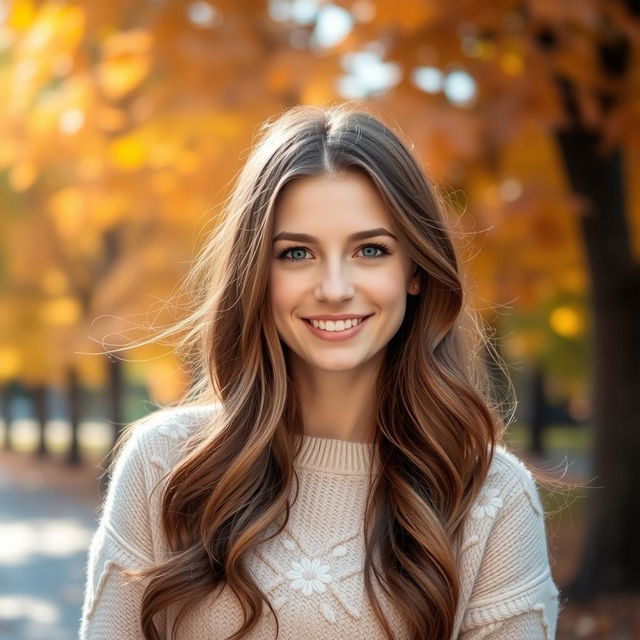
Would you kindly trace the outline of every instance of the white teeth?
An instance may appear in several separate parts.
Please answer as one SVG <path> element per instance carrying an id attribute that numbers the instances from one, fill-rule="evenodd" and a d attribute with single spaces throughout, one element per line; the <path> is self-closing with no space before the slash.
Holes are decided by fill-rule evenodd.
<path id="1" fill-rule="evenodd" d="M 353 327 L 360 323 L 362 319 L 354 318 L 352 319 L 333 321 L 311 320 L 314 327 L 330 332 L 344 331 Z"/>

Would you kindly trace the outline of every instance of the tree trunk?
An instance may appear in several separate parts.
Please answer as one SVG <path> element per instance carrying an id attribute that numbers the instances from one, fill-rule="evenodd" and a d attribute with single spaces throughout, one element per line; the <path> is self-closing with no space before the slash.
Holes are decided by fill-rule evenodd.
<path id="1" fill-rule="evenodd" d="M 67 383 L 68 413 L 71 438 L 67 461 L 68 465 L 77 465 L 81 463 L 78 434 L 81 411 L 80 388 L 77 373 L 75 369 L 72 367 L 68 370 Z"/>
<path id="2" fill-rule="evenodd" d="M 9 451 L 13 449 L 12 441 L 10 408 L 11 388 L 11 384 L 0 385 L 0 409 L 2 412 L 2 417 L 4 425 L 4 449 Z"/>
<path id="3" fill-rule="evenodd" d="M 32 399 L 36 420 L 38 424 L 38 445 L 35 452 L 37 456 L 44 457 L 48 455 L 46 439 L 46 427 L 47 421 L 46 400 L 47 398 L 45 385 L 38 385 L 32 388 Z"/>
<path id="4" fill-rule="evenodd" d="M 109 373 L 109 405 L 110 421 L 113 427 L 113 445 L 116 444 L 124 427 L 123 418 L 123 391 L 122 360 L 112 355 L 108 355 L 109 363 L 108 367 Z"/>
<path id="5" fill-rule="evenodd" d="M 529 412 L 530 438 L 531 436 L 529 451 L 536 456 L 543 456 L 545 453 L 543 442 L 543 435 L 546 424 L 547 411 L 545 394 L 544 389 L 544 370 L 540 364 L 536 363 L 532 372 L 531 389 L 531 401 Z"/>
<path id="6" fill-rule="evenodd" d="M 109 420 L 113 429 L 113 436 L 112 449 L 109 453 L 106 459 L 106 469 L 112 463 L 113 447 L 118 441 L 124 427 L 123 416 L 123 372 L 122 361 L 112 354 L 108 354 L 109 387 L 108 391 L 109 403 L 108 401 Z M 109 478 L 104 473 L 100 479 L 100 491 L 103 496 L 106 492 Z"/>
<path id="7" fill-rule="evenodd" d="M 587 503 L 585 545 L 578 571 L 573 581 L 565 590 L 570 598 L 585 599 L 599 593 L 634 589 L 640 587 L 640 555 L 636 546 L 640 535 L 640 432 L 638 426 L 638 401 L 640 397 L 640 266 L 633 261 L 626 215 L 621 149 L 616 149 L 604 155 L 598 151 L 598 136 L 577 126 L 559 133 L 558 138 L 572 188 L 589 201 L 590 207 L 580 222 L 591 276 L 593 320 L 592 427 L 594 434 L 593 465 L 589 478 L 593 479 Z"/>

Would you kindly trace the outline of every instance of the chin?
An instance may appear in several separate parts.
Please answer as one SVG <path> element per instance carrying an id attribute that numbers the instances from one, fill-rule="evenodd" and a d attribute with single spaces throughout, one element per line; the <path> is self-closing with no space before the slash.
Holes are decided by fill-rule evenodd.
<path id="1" fill-rule="evenodd" d="M 321 360 L 307 361 L 308 366 L 312 367 L 319 370 L 330 372 L 341 372 L 354 370 L 365 364 L 363 360 L 342 360 L 338 359 L 330 360 Z"/>

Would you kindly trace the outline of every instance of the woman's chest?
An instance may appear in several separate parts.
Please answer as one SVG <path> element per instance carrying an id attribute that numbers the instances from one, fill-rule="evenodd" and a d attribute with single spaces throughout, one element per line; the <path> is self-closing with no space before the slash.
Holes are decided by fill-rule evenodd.
<path id="1" fill-rule="evenodd" d="M 302 476 L 299 499 L 293 506 L 286 527 L 270 539 L 266 539 L 244 559 L 246 567 L 271 604 L 278 619 L 280 639 L 319 639 L 347 637 L 351 639 L 382 640 L 386 637 L 368 599 L 364 581 L 364 563 L 365 553 L 363 524 L 367 485 L 350 484 L 347 491 L 338 478 L 330 478 L 321 486 L 323 496 L 317 495 L 317 478 Z M 240 603 L 227 586 L 219 595 L 211 595 L 198 604 L 185 619 L 177 640 L 209 638 L 222 639 L 230 637 L 238 630 L 243 619 Z M 407 637 L 401 616 L 374 581 L 374 589 L 397 639 Z M 276 623 L 267 605 L 255 630 L 243 637 L 259 640 L 276 638 Z M 270 528 L 265 538 L 277 530 Z"/>

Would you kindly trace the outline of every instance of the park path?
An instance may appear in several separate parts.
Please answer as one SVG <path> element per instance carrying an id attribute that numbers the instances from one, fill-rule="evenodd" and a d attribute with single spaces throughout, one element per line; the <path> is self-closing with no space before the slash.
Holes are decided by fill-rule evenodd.
<path id="1" fill-rule="evenodd" d="M 92 464 L 70 469 L 57 460 L 40 460 L 29 454 L 4 452 L 0 453 L 0 640 L 73 640 L 77 638 L 82 604 L 88 546 L 97 524 L 96 510 L 99 500 L 98 471 Z"/>

